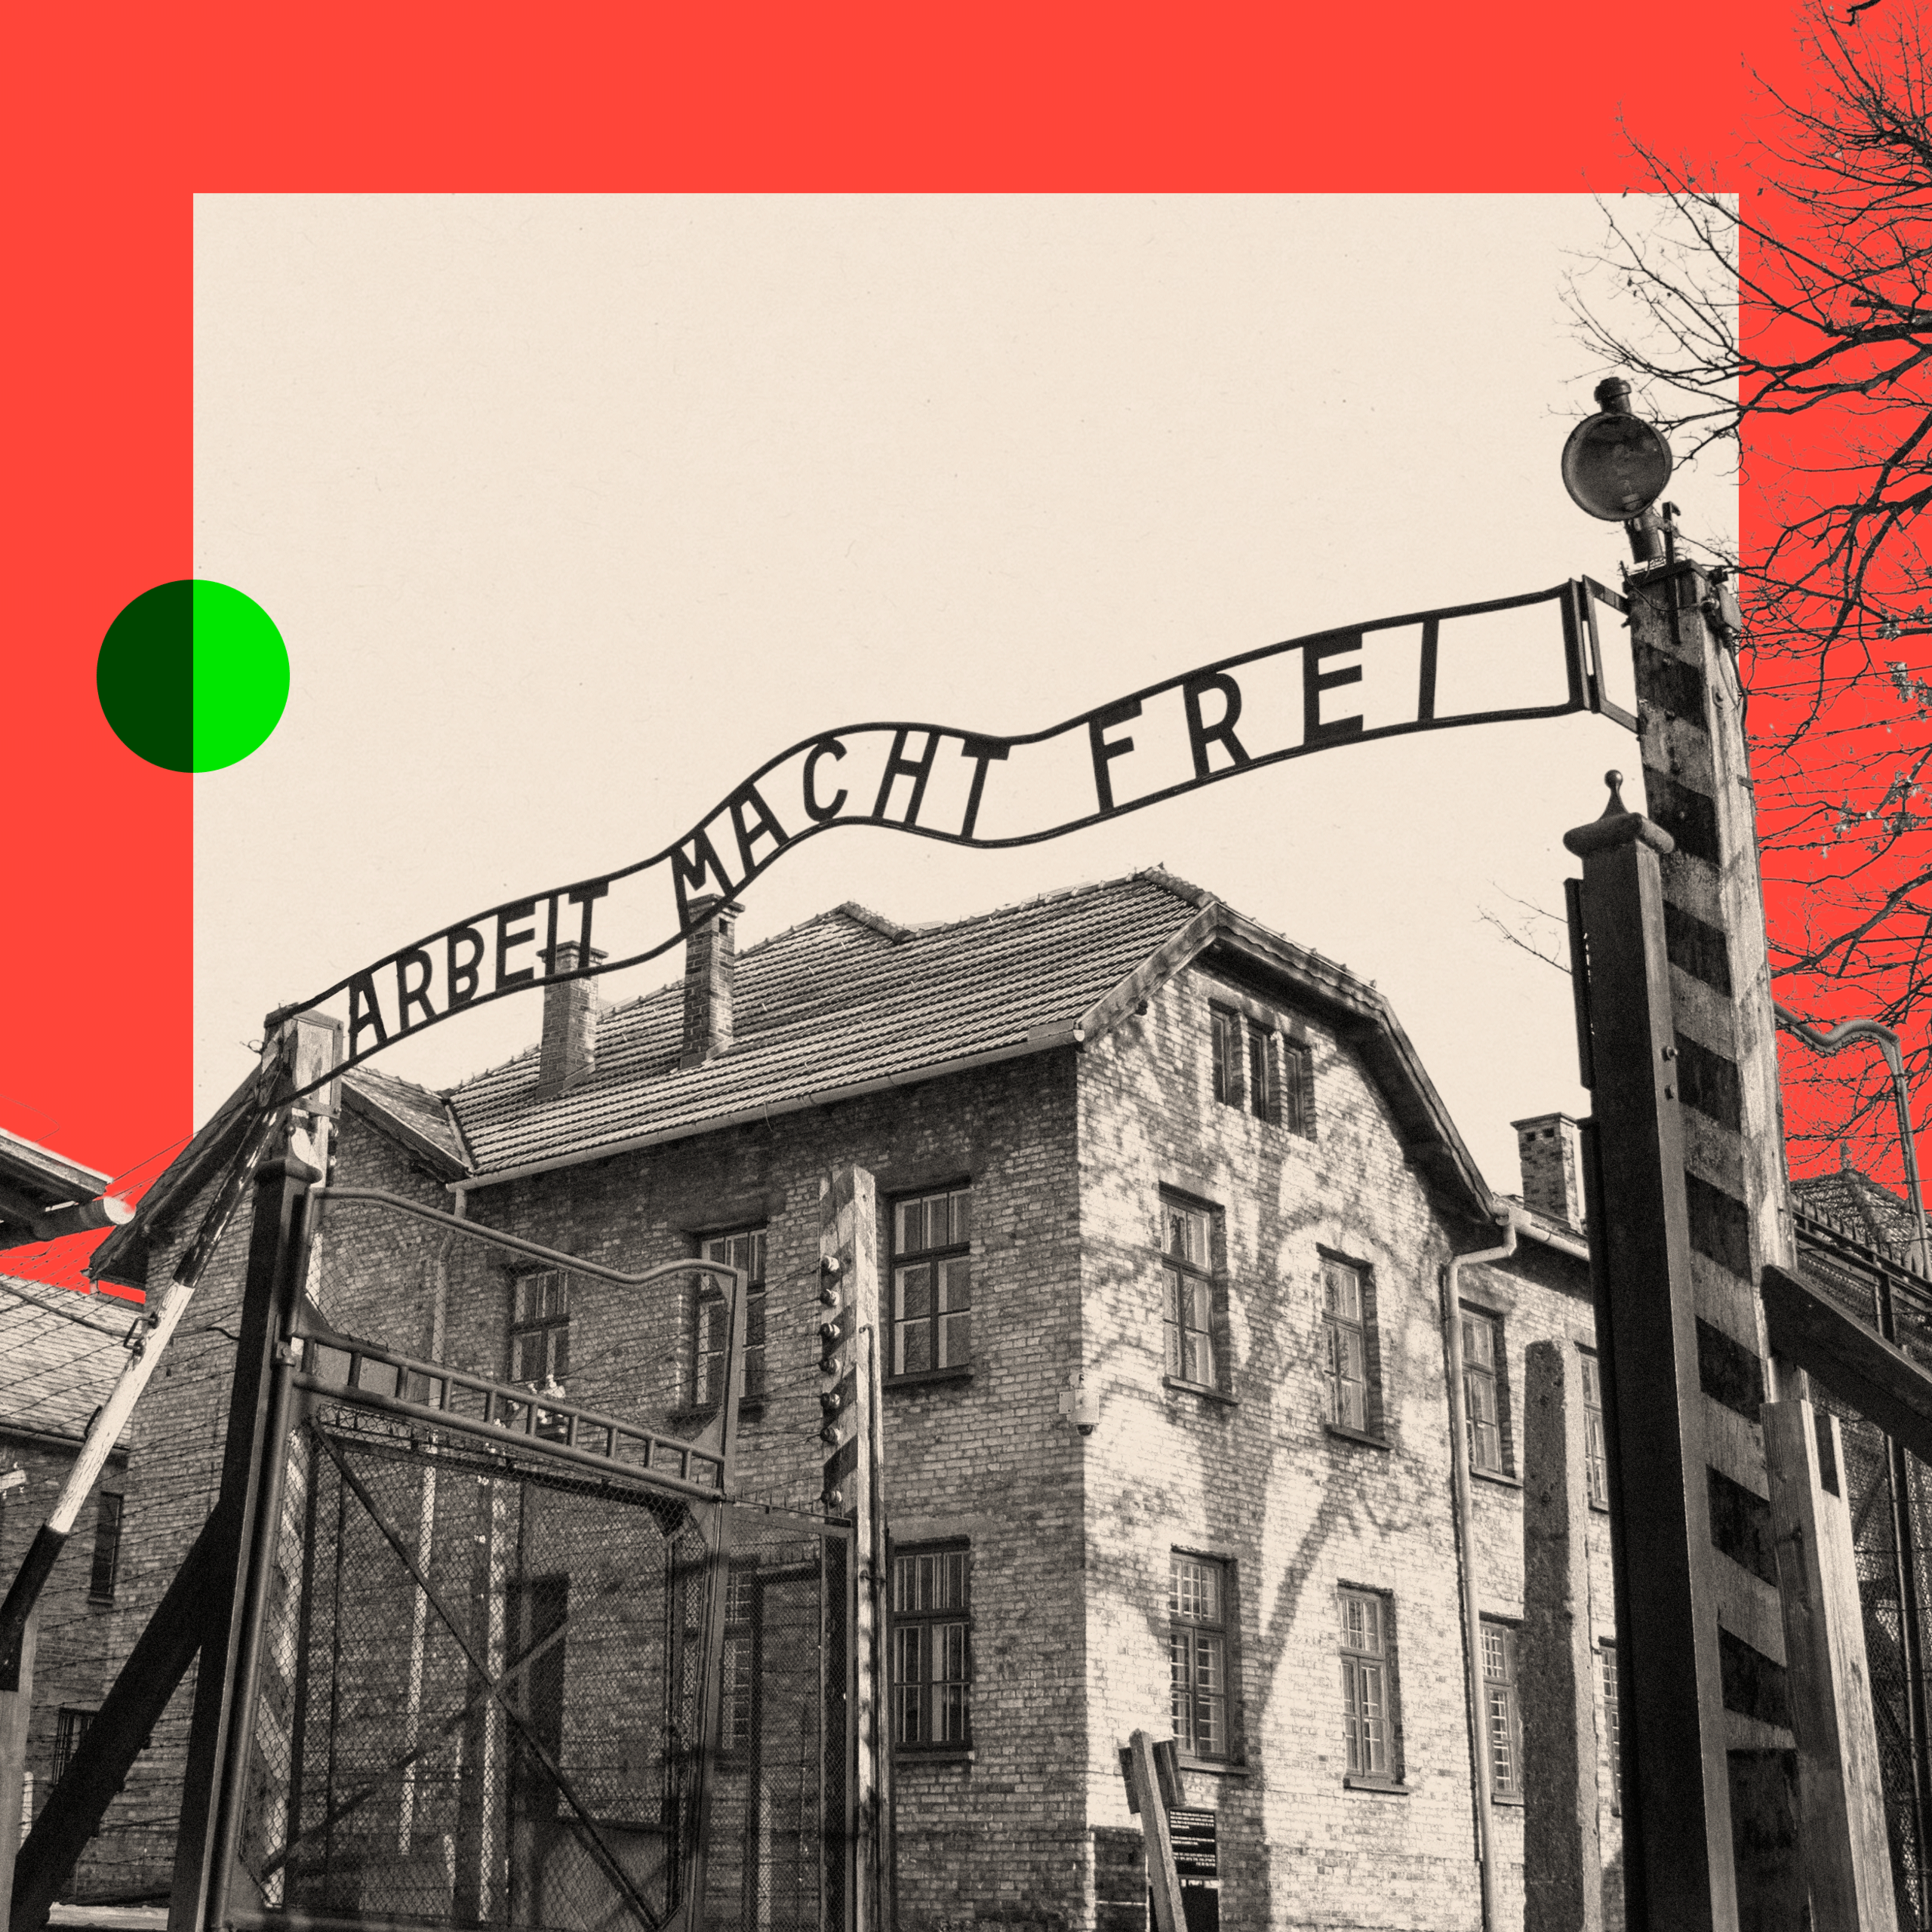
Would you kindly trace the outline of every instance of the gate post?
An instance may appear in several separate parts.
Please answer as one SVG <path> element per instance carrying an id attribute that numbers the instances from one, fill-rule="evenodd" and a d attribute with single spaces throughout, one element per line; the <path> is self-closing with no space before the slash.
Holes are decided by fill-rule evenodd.
<path id="1" fill-rule="evenodd" d="M 239 1822 L 262 1610 L 278 1544 L 294 1357 L 291 1343 L 296 1312 L 309 1283 L 310 1186 L 327 1173 L 329 1100 L 321 1096 L 284 1108 L 254 1179 L 254 1200 L 220 1488 L 206 1533 L 207 1586 L 171 1898 L 168 1932 L 198 1932 L 224 1903 Z M 336 1062 L 339 1035 L 332 1021 L 291 1020 L 266 1054 L 287 1050 L 285 1078 L 290 1088 Z"/>
<path id="2" fill-rule="evenodd" d="M 1758 1285 L 1764 1270 L 1792 1262 L 1776 1035 L 1740 688 L 1734 662 L 1713 626 L 1709 580 L 1694 565 L 1674 563 L 1632 577 L 1629 604 L 1646 795 L 1654 820 L 1626 811 L 1615 791 L 1603 819 L 1564 838 L 1585 864 L 1574 952 L 1596 1100 L 1586 1162 L 1611 1472 L 1626 1777 L 1626 1900 L 1632 1929 L 1797 1923 L 1806 1909 L 1807 1878 L 1853 1854 L 1843 1832 L 1794 1803 L 1807 1739 L 1793 1735 L 1790 1707 L 1832 1687 L 1790 1680 L 1760 1411 L 1778 1388 Z M 1672 1729 L 1695 1740 L 1696 1776 L 1673 1747 Z M 1857 1621 L 1841 1641 L 1863 1649 Z"/>
<path id="3" fill-rule="evenodd" d="M 881 1352 L 884 1344 L 878 1267 L 878 1209 L 875 1182 L 867 1170 L 844 1168 L 820 1183 L 821 1371 L 827 1380 L 821 1394 L 825 1455 L 822 1502 L 826 1512 L 851 1520 L 850 1566 L 854 1628 L 845 1683 L 826 1686 L 828 1715 L 842 1697 L 848 1747 L 844 1932 L 883 1932 L 891 1922 L 888 1866 L 890 1744 L 885 1723 L 884 1668 L 888 1555 L 882 1464 Z"/>
<path id="4" fill-rule="evenodd" d="M 1581 909 L 1594 1090 L 1584 1143 L 1587 1208 L 1611 1491 L 1624 1777 L 1626 1920 L 1632 1932 L 1736 1932 L 1737 1921 L 1713 1547 L 1703 1440 L 1699 1326 L 1694 1303 L 1681 1122 L 1677 1103 L 1659 857 L 1672 841 L 1648 820 L 1625 811 L 1614 786 L 1606 816 L 1564 841 L 1584 862 Z"/>

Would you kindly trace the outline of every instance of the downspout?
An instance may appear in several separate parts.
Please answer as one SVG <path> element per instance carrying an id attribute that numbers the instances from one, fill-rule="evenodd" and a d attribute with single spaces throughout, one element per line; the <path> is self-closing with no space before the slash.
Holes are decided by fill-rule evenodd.
<path id="1" fill-rule="evenodd" d="M 1484 1694 L 1479 1605 L 1476 1574 L 1460 1290 L 1460 1271 L 1466 1264 L 1505 1260 L 1515 1254 L 1518 1225 L 1515 1209 L 1511 1208 L 1503 1244 L 1490 1249 L 1452 1256 L 1443 1272 L 1443 1320 L 1447 1359 L 1452 1473 L 1452 1512 L 1462 1593 L 1466 1686 L 1483 1932 L 1494 1932 L 1497 1925 L 1493 1819 L 1483 1734 Z"/>

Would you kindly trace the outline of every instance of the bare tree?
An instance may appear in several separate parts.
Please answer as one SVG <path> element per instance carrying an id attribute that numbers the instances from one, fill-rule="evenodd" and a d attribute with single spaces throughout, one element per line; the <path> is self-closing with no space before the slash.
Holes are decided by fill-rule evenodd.
<path id="1" fill-rule="evenodd" d="M 1932 585 L 1922 515 L 1932 503 L 1932 148 L 1925 45 L 1915 16 L 1880 28 L 1884 16 L 1862 8 L 1847 23 L 1820 12 L 1806 32 L 1804 97 L 1761 87 L 1767 131 L 1734 194 L 1692 165 L 1638 149 L 1671 214 L 1662 224 L 1635 222 L 1611 202 L 1606 247 L 1571 282 L 1569 300 L 1586 343 L 1611 368 L 1626 372 L 1679 460 L 1735 462 L 1743 486 L 1736 578 L 1748 629 L 1741 651 L 1777 997 L 1808 1018 L 1878 1017 L 1901 1031 L 1918 1075 L 1927 1070 L 1932 978 Z M 1787 1057 L 1788 1123 L 1794 1170 L 1816 1166 L 1845 1140 L 1866 1171 L 1898 1174 L 1881 1072 L 1793 1054 Z"/>

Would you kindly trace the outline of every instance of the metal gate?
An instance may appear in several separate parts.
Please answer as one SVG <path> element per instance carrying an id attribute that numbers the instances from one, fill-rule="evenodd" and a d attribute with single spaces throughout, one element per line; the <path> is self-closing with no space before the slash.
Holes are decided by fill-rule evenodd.
<path id="1" fill-rule="evenodd" d="M 478 1925 L 526 1932 L 694 1932 L 704 1924 L 750 1932 L 838 1932 L 851 1904 L 853 1579 L 845 1524 L 730 1503 L 722 1438 L 689 1440 L 328 1332 L 299 1334 L 278 1479 L 277 1527 L 238 1682 L 237 1823 L 220 1922 L 288 1932 Z"/>
<path id="2" fill-rule="evenodd" d="M 712 1770 L 704 1922 L 720 1932 L 812 1932 L 846 1924 L 854 1829 L 848 1761 L 851 1749 L 850 1643 L 851 1589 L 849 1529 L 809 1519 L 734 1509 L 729 1513 L 718 1752 Z"/>

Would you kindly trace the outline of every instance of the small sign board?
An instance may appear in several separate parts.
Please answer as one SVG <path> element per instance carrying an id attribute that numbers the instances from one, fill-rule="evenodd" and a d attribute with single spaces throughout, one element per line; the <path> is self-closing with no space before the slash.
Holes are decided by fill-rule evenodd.
<path id="1" fill-rule="evenodd" d="M 1171 1807 L 1168 1812 L 1169 1831 L 1176 1872 L 1180 1889 L 1186 1932 L 1220 1932 L 1220 1921 L 1217 1812 L 1190 1807 Z M 1152 1897 L 1149 1894 L 1149 1927 L 1154 1924 Z"/>

